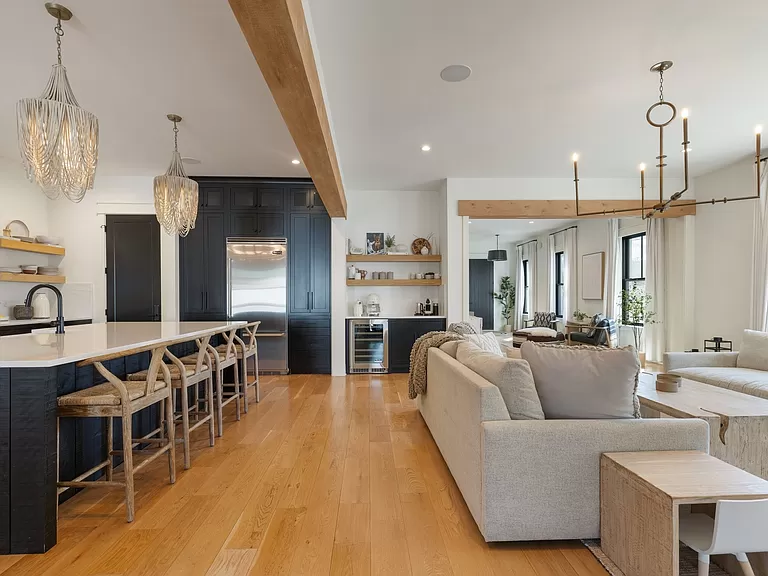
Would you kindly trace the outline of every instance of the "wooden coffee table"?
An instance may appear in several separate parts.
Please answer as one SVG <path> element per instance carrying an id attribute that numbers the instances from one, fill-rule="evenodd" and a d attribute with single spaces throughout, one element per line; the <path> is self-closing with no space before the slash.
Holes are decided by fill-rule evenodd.
<path id="1" fill-rule="evenodd" d="M 677 393 L 660 392 L 655 389 L 655 375 L 641 371 L 638 388 L 638 395 L 644 417 L 700 418 L 708 421 L 710 428 L 710 454 L 728 463 L 768 480 L 768 424 L 768 400 L 683 378 L 681 388 Z"/>
<path id="2" fill-rule="evenodd" d="M 670 451 L 666 452 L 644 452 L 606 453 L 601 456 L 600 490 L 601 534 L 601 549 L 626 576 L 679 576 L 679 509 L 681 505 L 714 503 L 723 499 L 757 499 L 768 498 L 768 482 L 731 465 L 698 451 Z"/>

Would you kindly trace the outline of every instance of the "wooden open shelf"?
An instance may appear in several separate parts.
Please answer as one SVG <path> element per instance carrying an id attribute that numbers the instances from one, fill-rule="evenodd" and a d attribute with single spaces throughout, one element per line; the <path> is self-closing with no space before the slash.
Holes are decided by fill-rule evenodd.
<path id="1" fill-rule="evenodd" d="M 441 255 L 429 255 L 425 256 L 421 255 L 412 255 L 347 255 L 347 262 L 441 262 L 442 258 Z"/>
<path id="2" fill-rule="evenodd" d="M 0 273 L 0 281 L 11 282 L 36 283 L 62 284 L 66 283 L 66 277 L 58 275 L 56 276 L 51 276 L 36 274 L 19 274 L 3 272 L 4 273 Z"/>
<path id="3" fill-rule="evenodd" d="M 28 252 L 62 256 L 66 255 L 64 247 L 42 244 L 23 242 L 12 238 L 0 237 L 0 248 Z"/>
<path id="4" fill-rule="evenodd" d="M 358 280 L 347 279 L 347 285 L 350 286 L 438 286 L 442 285 L 442 279 L 432 279 L 426 280 L 410 279 Z"/>

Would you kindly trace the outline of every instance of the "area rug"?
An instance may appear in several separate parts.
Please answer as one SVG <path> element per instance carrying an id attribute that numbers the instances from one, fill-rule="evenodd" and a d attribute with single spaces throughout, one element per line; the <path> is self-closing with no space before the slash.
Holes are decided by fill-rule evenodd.
<path id="1" fill-rule="evenodd" d="M 698 556 L 696 552 L 686 546 L 680 544 L 680 559 L 679 576 L 698 576 Z M 600 539 L 595 539 L 585 540 L 581 541 L 590 551 L 595 557 L 612 576 L 624 576 L 623 572 L 617 568 L 615 564 L 605 555 L 600 547 Z M 710 567 L 710 576 L 728 576 L 728 574 L 719 567 L 713 563 Z"/>

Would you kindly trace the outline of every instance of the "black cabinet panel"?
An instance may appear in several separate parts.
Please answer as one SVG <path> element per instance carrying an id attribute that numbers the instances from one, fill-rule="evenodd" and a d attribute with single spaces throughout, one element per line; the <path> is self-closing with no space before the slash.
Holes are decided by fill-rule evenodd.
<path id="1" fill-rule="evenodd" d="M 205 312 L 205 292 L 206 288 L 205 257 L 205 227 L 203 223 L 205 216 L 200 212 L 197 220 L 196 227 L 190 231 L 186 237 L 180 239 L 180 302 L 181 320 L 192 320 Z"/>
<path id="2" fill-rule="evenodd" d="M 283 213 L 263 213 L 259 212 L 257 216 L 257 225 L 258 235 L 264 237 L 281 237 L 285 236 L 285 217 Z"/>
<path id="3" fill-rule="evenodd" d="M 318 314 L 329 314 L 331 310 L 331 296 L 330 292 L 331 282 L 330 274 L 331 266 L 331 240 L 330 219 L 326 214 L 312 214 L 311 215 L 311 242 L 309 249 L 311 256 L 310 312 Z"/>
<path id="4" fill-rule="evenodd" d="M 328 213 L 317 191 L 313 188 L 310 192 L 311 208 L 312 212 L 317 212 Z"/>
<path id="5" fill-rule="evenodd" d="M 233 186 L 230 188 L 231 200 L 231 205 L 232 209 L 236 209 L 253 208 L 257 206 L 257 188 L 254 186 Z"/>
<path id="6" fill-rule="evenodd" d="M 421 318 L 417 319 L 391 319 L 388 324 L 389 336 L 389 373 L 408 373 L 410 368 L 410 354 L 412 346 L 419 337 L 432 331 L 440 331 L 445 330 L 446 320 L 437 318 L 433 319 Z"/>
<path id="7" fill-rule="evenodd" d="M 226 318 L 226 240 L 227 232 L 225 222 L 225 215 L 221 213 L 209 213 L 203 215 L 206 242 L 205 243 L 205 260 L 196 264 L 205 269 L 206 281 L 206 313 L 216 317 Z"/>
<path id="8" fill-rule="evenodd" d="M 199 208 L 206 209 L 222 209 L 226 207 L 226 190 L 221 186 L 199 186 Z"/>
<path id="9" fill-rule="evenodd" d="M 330 374 L 331 366 L 330 335 L 330 316 L 310 315 L 290 316 L 289 321 L 289 366 L 292 373 L 297 374 L 311 373 L 316 374 Z"/>
<path id="10" fill-rule="evenodd" d="M 221 212 L 200 212 L 195 227 L 186 238 L 180 239 L 180 294 L 181 321 L 224 319 L 226 315 L 226 235 L 225 214 Z"/>
<path id="11" fill-rule="evenodd" d="M 290 278 L 289 291 L 289 313 L 310 313 L 311 271 L 311 254 L 309 249 L 311 241 L 311 219 L 309 214 L 291 214 L 289 241 L 289 273 Z"/>
<path id="12" fill-rule="evenodd" d="M 257 207 L 262 209 L 278 211 L 283 211 L 285 206 L 285 193 L 283 187 L 258 187 L 257 203 Z"/>
<path id="13" fill-rule="evenodd" d="M 317 192 L 314 187 L 304 187 L 298 188 L 294 187 L 289 189 L 290 207 L 292 212 L 312 212 L 325 213 L 326 210 Z"/>
<path id="14" fill-rule="evenodd" d="M 230 230 L 229 235 L 235 237 L 281 237 L 285 236 L 285 218 L 283 213 L 232 212 L 230 222 Z"/>
<path id="15" fill-rule="evenodd" d="M 235 237 L 252 237 L 257 236 L 258 225 L 256 216 L 252 214 L 238 213 L 234 212 L 231 214 L 229 235 Z"/>

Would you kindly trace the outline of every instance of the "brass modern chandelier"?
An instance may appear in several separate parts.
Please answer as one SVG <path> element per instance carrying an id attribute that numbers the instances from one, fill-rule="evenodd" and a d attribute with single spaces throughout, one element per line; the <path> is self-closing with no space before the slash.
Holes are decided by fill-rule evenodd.
<path id="1" fill-rule="evenodd" d="M 71 20 L 72 12 L 64 6 L 50 2 L 45 4 L 46 9 L 57 21 L 55 28 L 58 57 L 42 95 L 38 98 L 26 98 L 17 102 L 17 122 L 18 142 L 23 164 L 29 181 L 37 183 L 49 198 L 56 199 L 61 193 L 74 202 L 80 202 L 87 191 L 93 188 L 98 156 L 99 127 L 97 117 L 79 106 L 68 80 L 66 69 L 62 64 L 61 51 L 61 39 L 64 33 L 60 22 Z"/>
<path id="2" fill-rule="evenodd" d="M 198 208 L 198 183 L 187 177 L 178 148 L 178 129 L 177 124 L 182 120 L 181 116 L 174 114 L 168 114 L 167 119 L 173 122 L 174 140 L 174 150 L 169 168 L 165 174 L 154 178 L 154 200 L 156 215 L 159 223 L 169 235 L 177 234 L 183 237 L 187 235 L 195 226 Z"/>
<path id="3" fill-rule="evenodd" d="M 649 71 L 659 74 L 659 100 L 648 108 L 645 120 L 653 127 L 658 128 L 659 138 L 658 156 L 656 156 L 658 172 L 659 190 L 658 202 L 649 207 L 645 204 L 645 164 L 640 164 L 641 203 L 637 206 L 621 209 L 586 212 L 580 210 L 579 198 L 578 153 L 572 156 L 576 202 L 576 215 L 580 217 L 591 216 L 603 216 L 633 212 L 640 212 L 643 219 L 651 218 L 664 212 L 671 207 L 677 208 L 705 204 L 718 204 L 744 200 L 760 199 L 761 162 L 768 160 L 768 158 L 761 158 L 761 139 L 762 127 L 758 125 L 755 129 L 756 195 L 706 200 L 679 201 L 689 186 L 689 166 L 688 155 L 690 151 L 688 132 L 688 119 L 689 113 L 686 108 L 681 111 L 682 122 L 683 170 L 684 187 L 665 199 L 664 192 L 664 172 L 667 156 L 664 151 L 664 128 L 673 122 L 678 114 L 674 104 L 664 99 L 664 73 L 673 66 L 673 61 L 663 61 L 653 65 Z M 667 110 L 668 117 L 655 122 L 651 115 L 658 109 Z"/>

